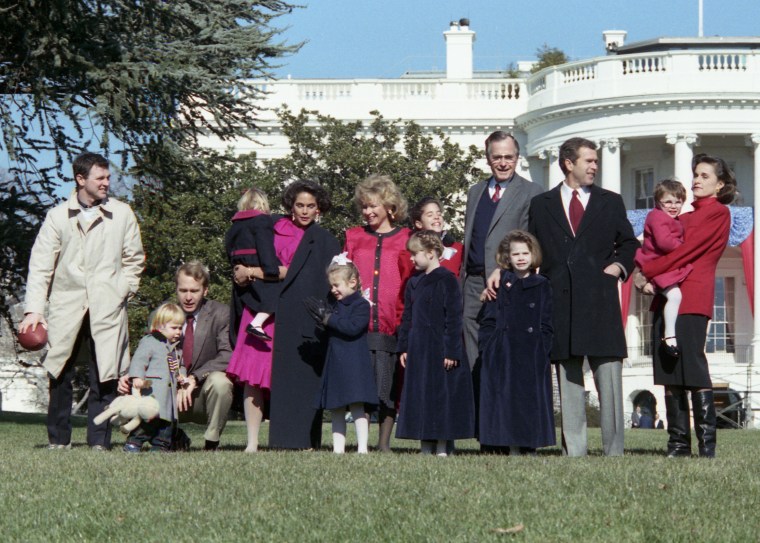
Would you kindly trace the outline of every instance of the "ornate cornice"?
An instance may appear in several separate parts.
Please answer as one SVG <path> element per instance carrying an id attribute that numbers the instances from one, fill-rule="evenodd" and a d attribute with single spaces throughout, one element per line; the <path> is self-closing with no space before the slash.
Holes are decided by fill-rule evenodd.
<path id="1" fill-rule="evenodd" d="M 666 142 L 671 145 L 675 145 L 676 143 L 683 142 L 687 144 L 691 147 L 699 144 L 699 137 L 697 134 L 689 133 L 679 133 L 675 134 L 666 134 Z"/>
<path id="2" fill-rule="evenodd" d="M 754 147 L 757 149 L 758 146 L 760 146 L 760 134 L 756 133 L 754 133 L 745 137 L 745 144 L 750 147 Z"/>
<path id="3" fill-rule="evenodd" d="M 540 150 L 537 154 L 538 158 L 542 160 L 549 159 L 557 159 L 559 155 L 559 146 L 551 146 Z"/>
<path id="4" fill-rule="evenodd" d="M 619 138 L 607 138 L 600 140 L 600 146 L 605 148 L 612 152 L 616 151 L 617 149 L 621 147 L 621 143 Z"/>

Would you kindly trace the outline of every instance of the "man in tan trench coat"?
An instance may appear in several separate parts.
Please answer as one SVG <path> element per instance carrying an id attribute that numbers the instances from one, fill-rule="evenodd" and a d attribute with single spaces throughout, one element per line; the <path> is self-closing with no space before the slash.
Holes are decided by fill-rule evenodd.
<path id="1" fill-rule="evenodd" d="M 49 211 L 37 237 L 31 253 L 26 293 L 25 316 L 19 327 L 21 331 L 41 325 L 48 329 L 48 351 L 43 364 L 49 375 L 49 402 L 47 422 L 49 449 L 70 448 L 74 368 L 79 350 L 84 342 L 88 342 L 90 351 L 87 443 L 96 451 L 110 448 L 110 424 L 95 425 L 92 420 L 115 398 L 119 376 L 127 371 L 130 363 L 128 340 L 127 301 L 136 293 L 144 266 L 144 256 L 139 229 L 134 213 L 128 205 L 107 196 L 110 180 L 109 163 L 102 155 L 85 153 L 74 159 L 73 170 L 76 186 L 69 199 Z M 47 321 L 44 316 L 46 303 L 49 302 Z"/>

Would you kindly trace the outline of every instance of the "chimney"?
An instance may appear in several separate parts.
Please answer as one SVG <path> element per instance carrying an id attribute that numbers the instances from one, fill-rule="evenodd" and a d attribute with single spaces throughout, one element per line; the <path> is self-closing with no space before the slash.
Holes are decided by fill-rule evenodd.
<path id="1" fill-rule="evenodd" d="M 469 19 L 464 18 L 457 21 L 451 21 L 449 30 L 443 33 L 446 41 L 446 79 L 471 79 L 473 72 L 473 44 L 475 40 L 475 32 L 469 29 Z"/>
<path id="2" fill-rule="evenodd" d="M 619 47 L 623 46 L 628 32 L 621 30 L 608 30 L 603 32 L 603 39 L 605 43 L 605 48 L 608 53 L 615 53 Z"/>

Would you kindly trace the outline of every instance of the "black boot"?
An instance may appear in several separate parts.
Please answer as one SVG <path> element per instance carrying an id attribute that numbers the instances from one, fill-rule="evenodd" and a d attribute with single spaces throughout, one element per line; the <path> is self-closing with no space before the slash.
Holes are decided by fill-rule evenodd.
<path id="1" fill-rule="evenodd" d="M 669 436 L 667 457 L 671 458 L 676 457 L 687 457 L 691 455 L 691 440 L 688 399 L 686 392 L 682 389 L 674 389 L 672 394 L 665 394 L 666 415 L 668 425 L 667 429 Z"/>
<path id="2" fill-rule="evenodd" d="M 699 457 L 714 458 L 716 449 L 716 412 L 714 402 L 713 390 L 700 390 L 691 392 L 695 431 L 698 441 L 699 453 Z"/>

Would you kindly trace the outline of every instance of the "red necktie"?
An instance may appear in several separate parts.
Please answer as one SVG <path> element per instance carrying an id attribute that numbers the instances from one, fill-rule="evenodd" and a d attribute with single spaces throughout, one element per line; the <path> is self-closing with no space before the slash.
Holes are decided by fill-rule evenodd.
<path id="1" fill-rule="evenodd" d="M 188 315 L 186 321 L 186 325 L 183 343 L 183 361 L 186 368 L 189 369 L 192 363 L 192 359 L 194 339 L 194 315 Z"/>
<path id="2" fill-rule="evenodd" d="M 497 183 L 495 186 L 494 193 L 492 197 L 492 202 L 497 203 L 498 203 L 500 199 L 501 185 Z"/>
<path id="3" fill-rule="evenodd" d="M 569 207 L 569 217 L 570 221 L 574 234 L 577 233 L 579 227 L 584 213 L 584 208 L 580 200 L 577 190 L 573 190 L 573 195 Z"/>

